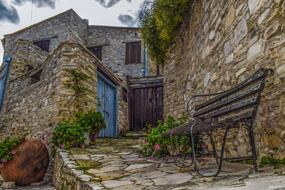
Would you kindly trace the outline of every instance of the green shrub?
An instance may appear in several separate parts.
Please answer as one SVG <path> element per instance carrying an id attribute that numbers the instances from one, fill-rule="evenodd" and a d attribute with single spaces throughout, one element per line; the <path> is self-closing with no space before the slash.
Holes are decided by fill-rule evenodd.
<path id="1" fill-rule="evenodd" d="M 275 168 L 279 168 L 283 166 L 285 166 L 285 157 L 282 159 L 276 159 L 272 156 L 264 156 L 263 158 L 262 156 L 260 163 L 260 167 L 269 166 L 273 166 Z"/>
<path id="2" fill-rule="evenodd" d="M 0 141 L 0 162 L 5 162 L 9 161 L 13 159 L 13 155 L 17 153 L 19 151 L 15 149 L 15 148 L 22 143 L 25 139 L 25 135 L 21 135 L 17 136 L 9 137 L 5 138 L 1 143 Z"/>
<path id="3" fill-rule="evenodd" d="M 100 112 L 93 111 L 89 111 L 87 112 L 80 112 L 76 114 L 75 118 L 75 122 L 80 126 L 86 131 L 90 131 L 92 133 L 96 133 L 100 131 L 102 129 L 106 127 L 104 119 L 101 114 Z"/>
<path id="4" fill-rule="evenodd" d="M 184 123 L 185 123 L 185 117 L 180 117 L 182 118 L 175 119 L 171 116 L 168 116 L 165 122 L 159 122 L 157 126 L 158 127 L 153 128 L 147 136 L 144 143 L 143 147 L 143 151 L 145 156 L 151 156 L 160 157 L 164 155 L 183 154 L 184 154 L 188 153 L 191 149 L 189 146 L 189 141 L 188 137 L 166 137 L 162 134 L 170 129 L 177 127 Z"/>
<path id="5" fill-rule="evenodd" d="M 144 41 L 147 46 L 150 56 L 155 60 L 157 64 L 163 64 L 167 50 L 170 46 L 172 42 L 176 35 L 176 31 L 183 21 L 185 16 L 186 16 L 190 9 L 192 2 L 191 0 L 159 0 L 151 1 L 147 0 L 144 5 L 142 9 L 142 13 L 140 17 L 140 21 L 142 26 L 142 37 Z"/>
<path id="6" fill-rule="evenodd" d="M 89 111 L 87 112 L 81 112 L 77 113 L 74 119 L 69 121 L 61 122 L 54 128 L 52 137 L 51 142 L 54 146 L 67 149 L 75 147 L 81 147 L 85 141 L 84 134 L 86 132 L 94 133 L 98 133 L 101 129 L 106 127 L 104 120 L 104 119 L 101 114 L 101 113 L 94 111 Z"/>
<path id="7" fill-rule="evenodd" d="M 84 129 L 72 122 L 61 122 L 54 128 L 52 137 L 51 142 L 54 146 L 67 149 L 74 147 L 80 147 L 84 142 Z"/>

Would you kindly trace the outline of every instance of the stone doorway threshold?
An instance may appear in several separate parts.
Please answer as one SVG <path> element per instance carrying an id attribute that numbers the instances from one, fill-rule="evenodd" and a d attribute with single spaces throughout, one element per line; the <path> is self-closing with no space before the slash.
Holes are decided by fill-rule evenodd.
<path id="1" fill-rule="evenodd" d="M 69 151 L 62 151 L 58 153 L 67 167 L 76 175 L 76 179 L 80 179 L 81 189 L 84 185 L 84 189 L 115 189 L 119 190 L 138 189 L 152 190 L 156 189 L 161 190 L 169 189 L 178 190 L 251 190 L 285 190 L 285 176 L 274 174 L 275 171 L 268 169 L 257 174 L 251 174 L 251 166 L 245 164 L 235 163 L 225 163 L 224 168 L 219 177 L 215 178 L 200 178 L 193 170 L 193 168 L 180 168 L 175 163 L 170 161 L 149 159 L 142 157 L 139 153 L 142 140 L 128 137 L 119 139 L 99 139 L 96 144 L 88 148 L 82 149 L 73 149 Z M 57 175 L 64 176 L 56 171 Z M 55 179 L 60 179 L 60 177 L 55 176 Z M 58 187 L 60 182 L 56 182 Z M 76 186 L 79 186 L 78 181 Z"/>

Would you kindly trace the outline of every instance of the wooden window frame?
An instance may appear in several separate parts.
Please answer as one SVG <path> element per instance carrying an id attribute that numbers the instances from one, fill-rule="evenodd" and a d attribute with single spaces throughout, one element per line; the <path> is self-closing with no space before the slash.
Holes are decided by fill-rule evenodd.
<path id="1" fill-rule="evenodd" d="M 43 71 L 41 68 L 40 70 L 34 73 L 30 76 L 30 84 L 34 84 L 40 81 L 41 79 L 42 71 Z"/>
<path id="2" fill-rule="evenodd" d="M 94 54 L 92 55 L 94 55 L 101 61 L 102 61 L 103 51 L 103 46 L 102 45 L 100 46 L 91 46 L 86 48 Z M 97 48 L 101 50 L 99 52 L 101 53 L 99 55 L 95 53 L 94 49 Z"/>
<path id="3" fill-rule="evenodd" d="M 49 52 L 50 46 L 50 39 L 44 39 L 42 40 L 34 41 L 33 44 L 40 48 L 44 51 Z"/>
<path id="4" fill-rule="evenodd" d="M 133 42 L 126 42 L 126 50 L 125 63 L 126 65 L 135 64 L 141 64 L 141 41 L 137 41 Z"/>

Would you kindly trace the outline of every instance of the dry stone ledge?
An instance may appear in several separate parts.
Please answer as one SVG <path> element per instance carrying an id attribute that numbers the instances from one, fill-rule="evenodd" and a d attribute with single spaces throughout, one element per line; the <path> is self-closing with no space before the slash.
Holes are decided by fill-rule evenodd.
<path id="1" fill-rule="evenodd" d="M 80 168 L 76 163 L 75 161 L 74 161 L 76 157 L 78 160 L 83 160 L 87 161 L 92 159 L 89 155 L 75 155 L 71 156 L 67 151 L 58 149 L 56 154 L 55 161 L 54 169 L 53 184 L 54 185 L 56 189 L 62 189 L 79 190 L 83 189 L 90 190 L 104 189 L 103 188 L 99 183 L 93 183 L 91 182 L 92 178 L 92 176 L 88 175 L 82 170 Z"/>

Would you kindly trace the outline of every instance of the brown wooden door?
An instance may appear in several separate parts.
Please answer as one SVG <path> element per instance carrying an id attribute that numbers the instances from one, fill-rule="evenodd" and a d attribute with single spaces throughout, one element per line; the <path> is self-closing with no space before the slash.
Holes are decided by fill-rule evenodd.
<path id="1" fill-rule="evenodd" d="M 161 78 L 154 80 L 154 78 L 147 78 L 143 79 L 139 79 L 137 82 L 136 79 L 131 79 L 129 83 L 130 89 L 129 97 L 130 97 L 129 101 L 130 125 L 130 129 L 134 131 L 139 131 L 145 128 L 147 124 L 151 124 L 154 128 L 156 126 L 158 121 L 162 120 L 163 114 L 163 91 L 162 80 Z"/>

